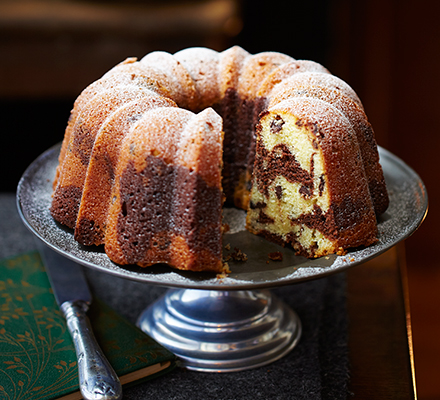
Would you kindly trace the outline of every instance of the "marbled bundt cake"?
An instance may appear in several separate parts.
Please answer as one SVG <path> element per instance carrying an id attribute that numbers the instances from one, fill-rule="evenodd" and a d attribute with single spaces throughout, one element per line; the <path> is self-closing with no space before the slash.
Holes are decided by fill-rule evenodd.
<path id="1" fill-rule="evenodd" d="M 165 52 L 152 52 L 140 60 L 130 58 L 116 66 L 84 90 L 75 102 L 66 130 L 55 179 L 51 213 L 57 221 L 74 229 L 75 240 L 85 245 L 105 245 L 105 251 L 115 263 L 146 266 L 163 261 L 178 269 L 222 271 L 222 234 L 221 211 L 223 202 L 248 210 L 247 227 L 250 231 L 282 244 L 290 243 L 298 254 L 313 257 L 346 251 L 349 247 L 368 246 L 377 240 L 376 216 L 387 209 L 388 198 L 373 131 L 357 95 L 348 85 L 316 62 L 296 60 L 282 53 L 268 52 L 251 55 L 237 45 L 221 53 L 205 48 L 188 48 L 172 55 Z"/>

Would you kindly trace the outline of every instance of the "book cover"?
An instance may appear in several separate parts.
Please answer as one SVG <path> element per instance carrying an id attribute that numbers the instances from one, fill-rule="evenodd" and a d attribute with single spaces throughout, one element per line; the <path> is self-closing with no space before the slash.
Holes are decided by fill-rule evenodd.
<path id="1" fill-rule="evenodd" d="M 23 399 L 27 400 L 66 399 L 70 400 L 82 398 L 79 389 L 76 353 L 62 313 L 57 304 L 42 262 L 37 251 L 0 261 L 0 400 Z M 122 386 L 144 379 L 148 379 L 170 371 L 175 365 L 175 356 L 100 300 L 94 299 L 88 315 L 100 346 L 120 378 Z"/>

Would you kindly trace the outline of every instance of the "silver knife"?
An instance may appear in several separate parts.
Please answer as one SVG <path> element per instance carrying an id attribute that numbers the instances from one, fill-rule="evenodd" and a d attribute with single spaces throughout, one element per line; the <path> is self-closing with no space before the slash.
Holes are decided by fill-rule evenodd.
<path id="1" fill-rule="evenodd" d="M 122 388 L 118 377 L 97 343 L 86 313 L 92 301 L 92 296 L 80 265 L 54 251 L 42 243 L 38 245 L 57 303 L 65 316 L 68 328 L 74 343 L 78 362 L 79 382 L 80 390 L 84 399 L 117 400 L 122 398 Z"/>

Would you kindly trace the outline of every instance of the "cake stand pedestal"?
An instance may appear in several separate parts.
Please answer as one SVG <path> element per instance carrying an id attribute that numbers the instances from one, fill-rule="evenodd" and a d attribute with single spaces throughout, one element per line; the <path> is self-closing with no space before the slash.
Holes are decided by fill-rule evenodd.
<path id="1" fill-rule="evenodd" d="M 228 372 L 244 370 L 268 364 L 287 354 L 297 343 L 301 335 L 301 323 L 296 313 L 268 290 L 242 291 L 198 290 L 190 289 L 171 289 L 160 299 L 144 311 L 137 322 L 140 328 L 179 357 L 183 365 L 189 369 L 207 372 Z"/>
<path id="2" fill-rule="evenodd" d="M 122 267 L 111 262 L 102 248 L 80 246 L 74 239 L 72 231 L 56 223 L 50 215 L 52 184 L 56 170 L 60 148 L 59 143 L 39 156 L 24 172 L 17 189 L 17 207 L 22 220 L 32 233 L 52 249 L 85 266 L 115 276 L 170 288 L 164 295 L 141 314 L 138 323 L 141 328 L 179 357 L 183 365 L 190 369 L 212 372 L 226 372 L 243 370 L 258 367 L 272 362 L 287 354 L 299 341 L 301 334 L 301 323 L 296 313 L 267 290 L 276 286 L 289 285 L 329 275 L 360 264 L 381 254 L 409 236 L 420 226 L 427 213 L 428 201 L 426 190 L 419 176 L 401 160 L 386 150 L 379 148 L 380 157 L 390 197 L 390 207 L 378 220 L 378 242 L 366 248 L 353 249 L 344 256 L 334 255 L 311 260 L 295 256 L 291 249 L 283 248 L 247 232 L 244 227 L 245 212 L 232 209 L 224 210 L 224 218 L 231 228 L 224 238 L 227 248 L 238 249 L 248 256 L 247 263 L 229 262 L 231 273 L 221 279 L 214 274 L 174 270 L 164 265 L 157 265 L 147 268 L 132 266 Z M 282 253 L 282 261 L 270 261 L 267 256 L 274 251 Z"/>

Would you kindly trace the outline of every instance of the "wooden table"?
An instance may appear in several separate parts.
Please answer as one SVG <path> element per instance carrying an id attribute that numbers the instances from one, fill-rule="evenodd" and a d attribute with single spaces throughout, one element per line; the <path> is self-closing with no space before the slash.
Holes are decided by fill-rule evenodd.
<path id="1" fill-rule="evenodd" d="M 347 270 L 347 288 L 349 321 L 349 351 L 351 376 L 350 387 L 355 399 L 416 399 L 416 384 L 415 379 L 410 315 L 406 271 L 404 244 L 400 244 L 380 256 L 360 266 Z"/>

